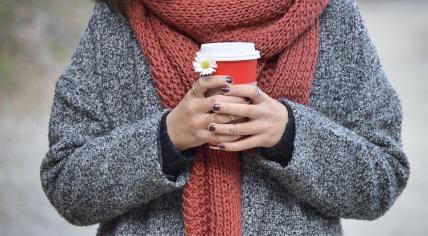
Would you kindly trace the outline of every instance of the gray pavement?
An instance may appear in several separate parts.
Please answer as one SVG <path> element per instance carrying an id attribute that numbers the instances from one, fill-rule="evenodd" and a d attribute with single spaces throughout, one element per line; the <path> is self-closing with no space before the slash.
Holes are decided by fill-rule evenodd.
<path id="1" fill-rule="evenodd" d="M 427 15 L 428 1 L 419 1 L 410 3 L 410 1 L 378 2 L 364 1 L 360 5 L 371 36 L 377 48 L 391 83 L 401 96 L 404 109 L 403 138 L 404 147 L 410 160 L 412 173 L 408 186 L 391 210 L 383 217 L 374 221 L 343 220 L 345 236 L 369 235 L 384 236 L 404 235 L 419 236 L 428 235 L 428 207 L 425 203 L 428 196 L 427 173 L 425 169 L 428 163 L 426 156 L 428 141 L 428 107 L 426 103 L 428 99 L 428 19 Z M 39 178 L 39 165 L 47 149 L 47 125 L 52 95 L 49 91 L 47 96 L 42 97 L 42 101 L 29 103 L 38 105 L 39 109 L 22 109 L 21 106 L 32 100 L 34 95 L 26 93 L 16 101 L 0 100 L 0 235 L 95 235 L 96 226 L 78 227 L 67 224 L 50 205 L 42 191 Z M 52 92 L 55 78 L 45 86 Z"/>

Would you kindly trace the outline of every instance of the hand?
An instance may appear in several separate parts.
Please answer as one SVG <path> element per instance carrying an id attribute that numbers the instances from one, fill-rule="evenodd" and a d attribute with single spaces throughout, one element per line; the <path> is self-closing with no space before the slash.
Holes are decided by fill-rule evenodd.
<path id="1" fill-rule="evenodd" d="M 238 135 L 227 135 L 217 134 L 209 131 L 208 125 L 212 122 L 218 124 L 222 124 L 232 121 L 229 115 L 213 113 L 210 111 L 214 103 L 224 102 L 228 104 L 244 104 L 248 103 L 243 97 L 231 96 L 227 96 L 220 94 L 214 95 L 209 97 L 205 97 L 205 92 L 209 89 L 215 89 L 221 87 L 228 87 L 234 82 L 226 76 L 202 76 L 195 82 L 197 90 L 195 95 L 190 89 L 180 103 L 167 115 L 166 120 L 168 134 L 171 140 L 180 151 L 207 143 L 217 144 L 218 143 L 234 141 L 241 137 Z M 243 117 L 235 116 L 234 119 L 238 119 Z"/>
<path id="2" fill-rule="evenodd" d="M 248 117 L 249 121 L 248 122 L 238 123 L 234 128 L 234 124 L 224 124 L 212 123 L 215 127 L 214 133 L 218 134 L 227 135 L 235 134 L 234 129 L 239 131 L 239 135 L 250 135 L 250 136 L 235 142 L 230 141 L 221 143 L 218 148 L 229 151 L 240 151 L 256 147 L 271 147 L 277 143 L 282 136 L 288 121 L 288 112 L 286 107 L 281 103 L 275 99 L 274 99 L 259 89 L 260 93 L 260 97 L 255 104 L 238 104 L 225 101 L 216 102 L 220 108 L 218 109 L 212 109 L 218 114 L 224 114 Z M 239 85 L 233 85 L 229 87 L 230 91 L 222 94 L 229 96 L 234 96 L 254 98 L 258 92 L 256 85 L 246 84 L 241 84 Z"/>

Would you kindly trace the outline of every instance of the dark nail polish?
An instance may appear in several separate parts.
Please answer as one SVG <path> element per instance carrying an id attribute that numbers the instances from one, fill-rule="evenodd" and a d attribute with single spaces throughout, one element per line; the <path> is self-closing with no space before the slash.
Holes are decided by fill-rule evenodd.
<path id="1" fill-rule="evenodd" d="M 224 144 L 219 144 L 218 147 L 223 150 L 225 149 L 225 148 Z"/>
<path id="2" fill-rule="evenodd" d="M 246 102 L 250 102 L 251 99 L 248 97 L 246 97 L 244 98 Z"/>
<path id="3" fill-rule="evenodd" d="M 226 82 L 229 83 L 233 83 L 233 81 L 232 77 L 228 76 L 226 78 Z"/>
<path id="4" fill-rule="evenodd" d="M 215 103 L 212 107 L 212 110 L 215 111 L 219 111 L 220 109 L 220 104 Z"/>
<path id="5" fill-rule="evenodd" d="M 209 127 L 209 131 L 214 132 L 216 130 L 215 125 L 210 125 Z"/>
<path id="6" fill-rule="evenodd" d="M 223 93 L 228 93 L 230 90 L 230 88 L 228 87 L 223 87 L 222 90 Z"/>

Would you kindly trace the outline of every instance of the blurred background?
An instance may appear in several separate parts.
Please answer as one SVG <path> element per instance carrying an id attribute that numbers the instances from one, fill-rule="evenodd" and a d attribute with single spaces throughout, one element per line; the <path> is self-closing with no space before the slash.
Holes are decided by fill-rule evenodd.
<path id="1" fill-rule="evenodd" d="M 48 148 L 47 137 L 48 120 L 55 82 L 67 63 L 72 50 L 88 22 L 93 6 L 89 0 L 60 1 L 56 0 L 0 0 L 0 235 L 95 235 L 96 226 L 78 227 L 70 225 L 58 215 L 46 198 L 40 185 L 39 166 Z M 404 110 L 403 135 L 404 148 L 409 157 L 412 172 L 408 186 L 391 210 L 383 217 L 375 221 L 343 220 L 345 236 L 374 235 L 379 236 L 428 235 L 428 187 L 427 182 L 428 172 L 424 169 L 428 163 L 426 156 L 428 141 L 428 106 L 425 102 L 428 98 L 428 0 L 394 1 L 359 1 L 359 5 L 371 37 L 377 48 L 390 81 L 401 97 Z"/>

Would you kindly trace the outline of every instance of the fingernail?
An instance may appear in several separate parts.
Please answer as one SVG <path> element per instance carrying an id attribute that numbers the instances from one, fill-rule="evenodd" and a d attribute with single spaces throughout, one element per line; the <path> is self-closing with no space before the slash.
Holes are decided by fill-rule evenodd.
<path id="1" fill-rule="evenodd" d="M 229 83 L 233 83 L 233 81 L 232 77 L 228 76 L 226 78 L 226 82 Z"/>
<path id="2" fill-rule="evenodd" d="M 212 106 L 212 110 L 215 111 L 219 111 L 220 109 L 220 104 L 216 103 Z"/>
<path id="3" fill-rule="evenodd" d="M 225 148 L 224 144 L 219 144 L 218 147 L 223 150 L 225 149 Z"/>
<path id="4" fill-rule="evenodd" d="M 216 130 L 215 125 L 209 125 L 209 131 L 214 132 Z"/>
<path id="5" fill-rule="evenodd" d="M 230 88 L 228 87 L 223 87 L 222 90 L 223 93 L 228 93 L 230 90 Z"/>
<path id="6" fill-rule="evenodd" d="M 250 98 L 248 97 L 246 97 L 244 98 L 246 102 L 250 102 Z"/>

